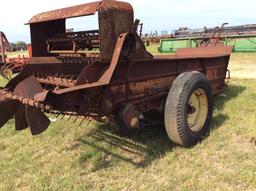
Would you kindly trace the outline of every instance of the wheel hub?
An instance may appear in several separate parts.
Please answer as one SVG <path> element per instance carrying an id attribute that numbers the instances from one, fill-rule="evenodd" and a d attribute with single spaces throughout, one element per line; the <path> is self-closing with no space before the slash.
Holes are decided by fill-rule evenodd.
<path id="1" fill-rule="evenodd" d="M 195 90 L 189 99 L 188 105 L 187 116 L 187 122 L 189 127 L 191 131 L 196 132 L 200 131 L 203 127 L 207 118 L 208 110 L 208 98 L 206 92 L 201 88 L 197 88 L 199 89 Z"/>

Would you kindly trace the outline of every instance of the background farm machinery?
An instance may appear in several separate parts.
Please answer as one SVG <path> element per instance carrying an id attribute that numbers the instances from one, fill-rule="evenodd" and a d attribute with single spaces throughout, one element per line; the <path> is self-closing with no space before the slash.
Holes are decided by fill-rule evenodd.
<path id="1" fill-rule="evenodd" d="M 250 25 L 246 25 L 226 27 L 223 24 L 222 27 L 210 28 L 197 29 L 181 28 L 175 31 L 172 37 L 161 38 L 159 46 L 159 52 L 165 53 L 176 52 L 177 49 L 182 48 L 194 48 L 199 46 L 202 44 L 208 44 L 211 42 L 217 41 L 222 44 L 226 46 L 233 46 L 233 52 L 256 52 L 256 25 L 252 24 Z"/>
<path id="2" fill-rule="evenodd" d="M 11 47 L 4 33 L 0 31 L 0 68 L 1 74 L 4 78 L 9 79 L 11 79 L 12 74 L 20 72 L 24 65 L 28 63 L 29 59 L 29 56 L 27 56 L 21 55 L 23 56 L 18 55 L 17 57 L 13 57 L 11 58 L 7 57 L 6 53 L 11 51 Z M 31 47 L 28 48 L 29 52 L 30 52 Z"/>
<path id="3" fill-rule="evenodd" d="M 29 127 L 33 135 L 40 134 L 48 128 L 50 121 L 44 113 L 49 113 L 60 115 L 80 116 L 101 121 L 106 118 L 118 125 L 123 133 L 133 132 L 144 127 L 147 121 L 161 121 L 156 116 L 160 115 L 165 121 L 166 130 L 171 140 L 182 146 L 191 146 L 198 142 L 208 132 L 212 114 L 213 94 L 217 94 L 226 89 L 225 81 L 228 63 L 232 47 L 200 47 L 196 49 L 181 49 L 174 56 L 166 55 L 155 57 L 147 51 L 138 33 L 138 21 L 134 22 L 133 8 L 129 3 L 110 0 L 105 0 L 43 13 L 35 16 L 29 21 L 31 34 L 32 54 L 29 64 L 25 65 L 20 74 L 13 78 L 5 87 L 0 90 L 0 128 L 14 115 L 16 130 L 22 130 Z M 66 19 L 82 16 L 92 15 L 98 12 L 99 29 L 74 32 L 66 32 Z"/>
<path id="4" fill-rule="evenodd" d="M 214 32 L 215 34 L 216 28 L 209 28 L 205 27 L 200 29 L 191 29 L 187 27 L 183 27 L 173 32 L 173 35 L 178 38 L 185 37 L 198 37 L 207 36 L 209 37 L 213 35 Z M 223 27 L 222 34 L 224 36 L 243 35 L 255 35 L 256 33 L 256 25 L 254 24 L 247 24 L 249 25 L 231 26 L 227 26 Z"/>

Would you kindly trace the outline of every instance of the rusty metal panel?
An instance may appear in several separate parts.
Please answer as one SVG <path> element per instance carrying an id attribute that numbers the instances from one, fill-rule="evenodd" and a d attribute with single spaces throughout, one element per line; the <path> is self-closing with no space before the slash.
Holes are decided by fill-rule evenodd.
<path id="1" fill-rule="evenodd" d="M 98 8 L 98 7 L 101 3 L 101 1 L 96 1 L 98 2 L 89 3 L 81 5 L 70 7 L 65 8 L 51 11 L 38 14 L 29 20 L 28 24 L 32 24 L 36 23 L 52 21 L 56 20 L 60 20 L 70 18 L 81 16 L 83 16 L 95 14 Z"/>
<path id="2" fill-rule="evenodd" d="M 87 83 L 83 85 L 78 85 L 74 87 L 58 90 L 54 91 L 55 94 L 63 94 L 72 92 L 89 88 L 97 87 L 107 85 L 111 82 L 112 77 L 117 65 L 120 58 L 120 57 L 125 40 L 128 34 L 129 33 L 124 33 L 120 35 L 115 45 L 114 54 L 112 58 L 111 63 L 106 70 L 101 76 L 98 80 L 97 82 L 89 83 Z"/>
<path id="3" fill-rule="evenodd" d="M 146 60 L 141 60 L 135 61 L 131 66 L 130 64 L 129 73 L 130 73 L 129 77 L 129 81 L 131 82 L 142 81 L 151 79 L 155 79 L 163 77 L 168 76 L 174 75 L 175 77 L 178 73 L 177 72 L 177 64 L 175 60 L 171 60 L 165 59 L 166 60 L 156 59 L 144 59 Z"/>
<path id="4" fill-rule="evenodd" d="M 50 55 L 47 50 L 46 40 L 51 37 L 52 37 L 52 35 L 60 33 L 66 33 L 65 20 L 58 20 L 56 21 L 47 22 L 43 23 L 39 23 L 31 24 L 30 27 L 31 36 L 32 52 L 32 56 L 35 57 L 41 57 L 48 56 Z"/>
<path id="5" fill-rule="evenodd" d="M 1 63 L 5 63 L 5 51 L 4 47 L 3 34 L 4 33 L 0 32 L 0 53 L 1 53 L 0 57 L 0 61 Z"/>
<path id="6" fill-rule="evenodd" d="M 115 46 L 115 42 L 116 42 L 120 34 L 126 32 L 131 32 L 132 27 L 134 19 L 133 10 L 132 6 L 129 3 L 114 1 L 105 0 L 107 1 L 103 1 L 98 10 L 99 21 L 100 39 L 100 43 L 101 59 L 104 60 L 111 60 L 114 50 Z"/>
<path id="7" fill-rule="evenodd" d="M 0 62 L 5 63 L 5 51 L 10 51 L 11 49 L 11 47 L 4 33 L 0 31 Z"/>
<path id="8" fill-rule="evenodd" d="M 221 45 L 223 46 L 204 47 L 192 48 L 186 48 L 178 49 L 175 55 L 177 57 L 192 57 L 196 58 L 200 57 L 203 58 L 210 57 L 214 57 L 230 55 L 232 51 L 233 47 L 234 46 L 225 46 Z"/>

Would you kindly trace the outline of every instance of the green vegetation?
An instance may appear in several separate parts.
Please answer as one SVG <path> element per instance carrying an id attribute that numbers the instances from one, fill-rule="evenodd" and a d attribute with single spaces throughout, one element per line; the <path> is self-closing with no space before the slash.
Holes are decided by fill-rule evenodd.
<path id="1" fill-rule="evenodd" d="M 0 87 L 4 87 L 5 85 L 8 81 L 1 76 L 0 77 Z"/>
<path id="2" fill-rule="evenodd" d="M 51 124 L 50 129 L 38 137 L 32 137 L 28 129 L 19 133 L 14 131 L 14 121 L 12 120 L 0 130 L 0 190 L 104 190 L 186 190 L 190 191 L 197 190 L 254 190 L 256 186 L 256 141 L 256 79 L 247 80 L 243 79 L 232 79 L 229 83 L 229 90 L 216 97 L 211 135 L 205 138 L 203 142 L 190 149 L 186 149 L 173 145 L 169 140 L 163 127 L 152 127 L 131 139 L 119 136 L 117 128 L 110 126 L 102 126 L 94 122 L 81 126 L 70 121 L 59 119 Z M 242 64 L 245 55 L 235 55 L 232 57 L 231 68 L 234 61 Z M 0 80 L 1 86 L 6 82 Z M 248 55 L 254 60 L 254 55 Z M 242 58 L 239 62 L 238 56 Z"/>
<path id="3" fill-rule="evenodd" d="M 148 51 L 155 55 L 157 54 L 162 54 L 160 53 L 159 53 L 158 48 L 160 46 L 155 44 L 147 47 L 147 51 Z"/>

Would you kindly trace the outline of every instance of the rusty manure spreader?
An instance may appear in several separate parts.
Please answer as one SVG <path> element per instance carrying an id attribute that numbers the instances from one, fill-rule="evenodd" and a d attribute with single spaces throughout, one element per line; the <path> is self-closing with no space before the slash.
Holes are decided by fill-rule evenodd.
<path id="1" fill-rule="evenodd" d="M 0 128 L 14 116 L 16 130 L 22 130 L 29 127 L 33 135 L 37 135 L 45 131 L 48 127 L 50 122 L 45 113 L 89 117 L 99 121 L 107 119 L 120 127 L 121 132 L 128 134 L 142 128 L 158 120 L 164 119 L 165 126 L 168 136 L 174 143 L 186 147 L 192 146 L 202 139 L 209 130 L 213 109 L 213 96 L 226 89 L 225 80 L 232 47 L 223 46 L 205 47 L 190 49 L 179 49 L 175 55 L 152 56 L 145 48 L 137 32 L 138 20 L 134 21 L 134 15 L 132 6 L 125 2 L 110 0 L 105 0 L 43 13 L 35 16 L 29 21 L 32 47 L 32 57 L 29 62 L 17 76 L 10 80 L 8 84 L 0 90 Z M 98 29 L 94 30 L 74 32 L 67 32 L 66 20 L 76 17 L 93 15 L 97 13 L 98 17 Z"/>

